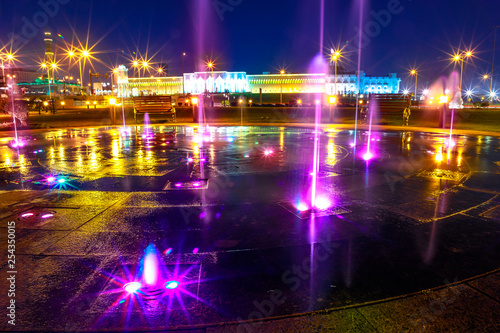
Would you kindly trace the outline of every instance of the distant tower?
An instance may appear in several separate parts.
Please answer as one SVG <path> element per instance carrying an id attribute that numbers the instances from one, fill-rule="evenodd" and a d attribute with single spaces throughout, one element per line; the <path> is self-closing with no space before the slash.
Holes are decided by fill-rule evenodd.
<path id="1" fill-rule="evenodd" d="M 47 66 L 48 79 L 54 79 L 54 70 L 51 65 L 53 64 L 54 60 L 54 53 L 52 50 L 52 43 L 51 32 L 47 29 L 45 33 L 45 38 L 44 40 L 46 44 L 45 58 L 45 62 Z"/>

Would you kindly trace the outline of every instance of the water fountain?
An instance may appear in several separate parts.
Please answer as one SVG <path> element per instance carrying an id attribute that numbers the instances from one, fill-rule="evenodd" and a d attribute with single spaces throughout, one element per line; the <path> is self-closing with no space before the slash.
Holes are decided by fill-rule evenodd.
<path id="1" fill-rule="evenodd" d="M 138 276 L 134 278 L 134 281 L 125 282 L 122 287 L 126 293 L 125 298 L 129 295 L 151 300 L 156 299 L 160 299 L 176 289 L 182 284 L 174 278 L 169 276 L 169 272 L 165 272 L 164 267 L 160 262 L 160 259 L 157 251 L 154 245 L 150 244 L 144 252 L 144 256 L 140 263 L 139 272 Z"/>

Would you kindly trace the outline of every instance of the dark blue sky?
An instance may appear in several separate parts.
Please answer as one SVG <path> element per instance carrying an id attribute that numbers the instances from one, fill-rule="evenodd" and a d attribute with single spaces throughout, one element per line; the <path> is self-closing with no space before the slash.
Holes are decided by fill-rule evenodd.
<path id="1" fill-rule="evenodd" d="M 4 45 L 12 32 L 26 39 L 26 43 L 19 53 L 24 64 L 33 64 L 43 53 L 43 32 L 48 25 L 54 35 L 61 34 L 69 41 L 74 40 L 73 28 L 81 40 L 86 41 L 88 30 L 90 44 L 100 43 L 93 49 L 101 53 L 96 56 L 110 66 L 127 62 L 125 56 L 135 52 L 144 56 L 149 49 L 149 55 L 156 53 L 155 61 L 168 63 L 170 74 L 177 75 L 181 73 L 181 53 L 186 52 L 185 71 L 193 71 L 198 59 L 215 58 L 219 70 L 238 70 L 254 73 L 277 70 L 284 65 L 290 73 L 305 71 L 320 48 L 320 0 L 154 0 L 150 1 L 106 0 L 99 1 L 63 0 L 21 0 L 13 1 L 0 0 L 0 40 Z M 468 86 L 470 82 L 479 83 L 482 75 L 490 71 L 493 47 L 493 25 L 500 25 L 498 14 L 500 3 L 495 0 L 457 1 L 441 0 L 401 0 L 365 1 L 363 24 L 359 23 L 359 5 L 362 1 L 325 0 L 324 47 L 325 55 L 334 46 L 353 45 L 348 49 L 357 50 L 356 28 L 360 27 L 369 34 L 363 41 L 361 67 L 367 74 L 376 75 L 396 72 L 406 83 L 408 70 L 416 65 L 419 69 L 421 83 L 430 82 L 450 72 L 453 67 L 448 60 L 454 49 L 470 47 L 474 48 L 476 57 L 464 70 L 464 83 Z M 353 70 L 357 68 L 357 53 L 347 51 L 342 62 L 345 67 Z M 500 76 L 500 41 L 497 45 L 496 73 Z M 393 14 L 381 16 L 378 21 L 372 13 L 389 13 L 391 9 Z M 38 30 L 35 34 L 26 25 L 31 23 Z M 54 36 L 57 45 L 62 46 L 64 41 Z M 42 4 L 47 4 L 45 12 Z"/>

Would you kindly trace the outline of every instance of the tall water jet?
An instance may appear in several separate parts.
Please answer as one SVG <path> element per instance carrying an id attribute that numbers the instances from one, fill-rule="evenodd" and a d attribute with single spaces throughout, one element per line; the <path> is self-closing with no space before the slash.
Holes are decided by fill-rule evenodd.
<path id="1" fill-rule="evenodd" d="M 159 262 L 157 256 L 156 250 L 153 245 L 149 245 L 146 250 L 145 258 L 144 258 L 143 281 L 147 284 L 145 285 L 154 286 L 157 284 L 158 280 L 159 266 Z"/>
<path id="2" fill-rule="evenodd" d="M 359 105 L 360 83 L 361 59 L 362 37 L 363 18 L 364 6 L 364 0 L 359 0 L 359 18 L 358 41 L 358 56 L 357 77 L 357 81 L 356 85 L 357 93 L 356 97 L 355 120 L 354 136 L 353 145 L 354 149 L 356 149 L 357 139 L 357 127 L 358 119 Z"/>
<path id="3" fill-rule="evenodd" d="M 318 177 L 320 156 L 319 149 L 320 145 L 321 127 L 321 118 L 322 108 L 323 94 L 321 93 L 316 94 L 315 107 L 315 118 L 313 150 L 313 155 L 312 168 L 310 173 L 312 177 L 311 185 L 310 200 L 311 209 L 315 209 L 317 205 L 317 197 Z M 313 60 L 309 69 L 309 73 L 327 73 L 328 69 L 328 65 L 325 60 L 322 53 L 319 53 Z"/>

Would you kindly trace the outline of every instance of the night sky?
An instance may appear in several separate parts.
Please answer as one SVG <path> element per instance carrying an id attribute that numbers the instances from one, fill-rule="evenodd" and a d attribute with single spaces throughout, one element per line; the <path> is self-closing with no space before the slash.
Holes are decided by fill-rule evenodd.
<path id="1" fill-rule="evenodd" d="M 64 41 L 57 34 L 64 36 L 67 42 L 76 42 L 75 33 L 85 43 L 88 32 L 89 46 L 98 43 L 94 50 L 100 53 L 95 56 L 110 68 L 122 63 L 129 64 L 134 52 L 141 56 L 157 54 L 152 61 L 169 63 L 169 75 L 181 75 L 181 53 L 186 51 L 185 72 L 193 71 L 200 61 L 210 58 L 214 59 L 218 70 L 239 70 L 252 74 L 277 71 L 284 66 L 288 72 L 302 72 L 307 70 L 312 59 L 320 50 L 320 0 L 173 0 L 143 1 L 113 0 L 91 1 L 69 0 L 13 1 L 0 0 L 0 42 L 7 44 L 11 32 L 27 39 L 18 54 L 25 67 L 34 66 L 43 56 L 43 33 L 48 26 L 58 47 L 64 47 Z M 500 25 L 498 14 L 500 3 L 495 0 L 459 1 L 439 0 L 413 0 L 365 1 L 361 26 L 359 19 L 361 1 L 325 0 L 324 33 L 324 54 L 328 54 L 331 47 L 346 47 L 342 64 L 348 70 L 357 70 L 357 26 L 365 31 L 361 56 L 361 68 L 369 75 L 382 75 L 395 71 L 403 80 L 403 86 L 412 84 L 407 74 L 414 65 L 419 69 L 419 87 L 432 82 L 453 69 L 449 59 L 454 50 L 474 48 L 475 58 L 467 64 L 464 73 L 464 86 L 477 85 L 479 89 L 487 89 L 481 75 L 490 73 L 493 50 L 494 25 Z M 497 42 L 496 75 L 500 75 L 500 42 Z M 35 34 L 26 27 L 26 22 L 40 24 Z M 45 15 L 41 3 L 46 3 L 50 15 Z M 97 64 L 96 70 L 105 70 L 104 64 Z M 372 13 L 382 13 L 378 21 Z"/>

